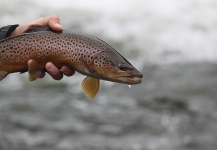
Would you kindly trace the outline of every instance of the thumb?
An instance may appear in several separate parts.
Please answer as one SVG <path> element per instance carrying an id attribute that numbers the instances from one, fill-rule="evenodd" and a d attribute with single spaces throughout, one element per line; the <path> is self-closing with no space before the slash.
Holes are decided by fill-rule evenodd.
<path id="1" fill-rule="evenodd" d="M 53 30 L 58 31 L 62 31 L 62 26 L 60 24 L 60 18 L 57 16 L 49 16 L 51 17 L 46 17 L 44 21 L 44 25 L 47 25 L 48 24 Z"/>

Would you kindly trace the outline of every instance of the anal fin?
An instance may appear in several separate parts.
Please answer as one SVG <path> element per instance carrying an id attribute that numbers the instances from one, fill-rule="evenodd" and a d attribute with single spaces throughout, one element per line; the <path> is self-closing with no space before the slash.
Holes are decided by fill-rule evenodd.
<path id="1" fill-rule="evenodd" d="M 36 80 L 41 74 L 43 69 L 39 63 L 34 60 L 30 60 L 32 61 L 28 63 L 28 70 L 29 76 L 29 80 L 32 81 Z"/>
<path id="2" fill-rule="evenodd" d="M 86 77 L 82 82 L 82 88 L 85 94 L 88 98 L 93 99 L 96 95 L 97 94 L 99 89 L 100 83 L 98 78 L 88 77 Z"/>
<path id="3" fill-rule="evenodd" d="M 5 71 L 0 71 L 0 81 L 6 77 L 9 73 Z"/>

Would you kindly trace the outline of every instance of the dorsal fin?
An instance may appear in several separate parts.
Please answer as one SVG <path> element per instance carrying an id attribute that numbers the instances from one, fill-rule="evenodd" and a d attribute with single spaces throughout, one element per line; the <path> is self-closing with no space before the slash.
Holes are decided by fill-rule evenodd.
<path id="1" fill-rule="evenodd" d="M 52 29 L 48 26 L 35 26 L 31 27 L 24 32 L 25 33 L 30 33 L 43 31 L 47 31 L 58 32 L 58 31 L 56 31 Z M 59 33 L 60 32 L 62 31 L 59 31 Z"/>

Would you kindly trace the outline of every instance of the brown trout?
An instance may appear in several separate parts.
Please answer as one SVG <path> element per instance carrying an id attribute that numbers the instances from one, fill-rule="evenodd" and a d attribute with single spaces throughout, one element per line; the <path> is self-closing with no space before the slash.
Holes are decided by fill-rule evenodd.
<path id="1" fill-rule="evenodd" d="M 82 74 L 87 76 L 82 82 L 82 87 L 85 94 L 88 98 L 93 99 L 98 92 L 100 83 L 99 79 L 131 85 L 141 83 L 141 79 L 143 76 L 136 68 L 119 53 L 113 48 L 109 45 L 103 41 L 95 37 L 83 33 L 69 32 L 68 31 L 56 32 L 45 26 L 42 27 L 34 27 L 28 30 L 22 34 L 17 36 L 9 37 L 0 41 L 0 80 L 6 77 L 9 73 L 20 72 L 22 73 L 28 71 L 29 75 L 29 80 L 32 81 L 36 80 L 44 69 L 47 62 L 51 62 L 60 69 L 62 65 L 63 66 L 67 66 Z M 29 66 L 27 62 L 31 59 L 34 62 Z"/>

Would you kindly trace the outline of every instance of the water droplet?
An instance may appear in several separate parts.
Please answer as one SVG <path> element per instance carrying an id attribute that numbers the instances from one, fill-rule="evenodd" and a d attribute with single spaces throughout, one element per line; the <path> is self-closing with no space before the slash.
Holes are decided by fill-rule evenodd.
<path id="1" fill-rule="evenodd" d="M 128 85 L 129 88 L 131 88 L 131 85 Z"/>

